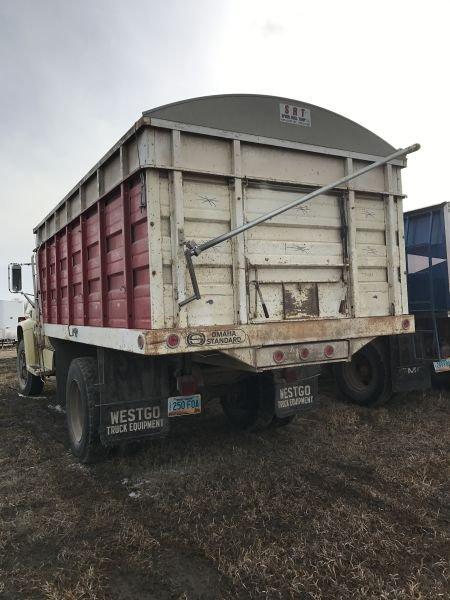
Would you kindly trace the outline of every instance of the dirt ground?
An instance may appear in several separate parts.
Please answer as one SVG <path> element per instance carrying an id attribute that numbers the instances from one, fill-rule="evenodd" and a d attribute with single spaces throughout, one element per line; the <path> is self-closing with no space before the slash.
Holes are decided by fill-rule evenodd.
<path id="1" fill-rule="evenodd" d="M 256 435 L 232 431 L 218 407 L 210 406 L 203 416 L 176 420 L 167 439 L 151 441 L 133 451 L 119 451 L 106 462 L 90 467 L 79 466 L 68 453 L 64 412 L 55 403 L 54 386 L 48 383 L 41 398 L 28 399 L 17 396 L 15 380 L 15 359 L 12 351 L 2 351 L 0 358 L 0 598 L 65 600 L 104 599 L 296 598 L 303 599 L 436 599 L 450 597 L 448 539 L 450 516 L 449 485 L 450 393 L 436 392 L 396 397 L 387 407 L 369 410 L 336 402 L 329 393 L 314 410 L 287 427 Z"/>

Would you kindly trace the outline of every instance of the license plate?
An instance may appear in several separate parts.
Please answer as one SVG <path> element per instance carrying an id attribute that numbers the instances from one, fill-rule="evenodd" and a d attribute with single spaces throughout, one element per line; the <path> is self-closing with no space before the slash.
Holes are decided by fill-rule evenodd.
<path id="1" fill-rule="evenodd" d="M 441 360 L 434 362 L 433 363 L 434 369 L 436 373 L 445 372 L 450 371 L 450 359 L 441 359 Z"/>
<path id="2" fill-rule="evenodd" d="M 276 390 L 275 405 L 275 412 L 278 417 L 288 416 L 300 411 L 311 406 L 316 400 L 318 389 L 318 376 L 283 385 L 278 385 Z"/>
<path id="3" fill-rule="evenodd" d="M 172 397 L 168 398 L 168 416 L 171 417 L 191 415 L 197 414 L 201 413 L 201 395 L 199 394 L 188 396 L 184 396 Z"/>

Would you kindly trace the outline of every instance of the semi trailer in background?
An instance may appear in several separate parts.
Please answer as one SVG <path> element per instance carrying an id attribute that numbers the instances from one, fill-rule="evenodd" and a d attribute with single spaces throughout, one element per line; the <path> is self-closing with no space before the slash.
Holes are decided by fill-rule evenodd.
<path id="1" fill-rule="evenodd" d="M 414 317 L 409 314 L 403 224 L 401 172 L 406 165 L 405 155 L 418 149 L 418 145 L 399 150 L 355 122 L 317 106 L 283 98 L 252 95 L 225 95 L 192 99 L 147 111 L 35 228 L 36 250 L 33 262 L 35 290 L 33 316 L 18 325 L 18 371 L 22 393 L 39 393 L 46 377 L 56 375 L 57 394 L 66 404 L 68 431 L 72 452 L 82 463 L 97 459 L 109 447 L 128 440 L 166 434 L 174 417 L 199 414 L 207 402 L 219 399 L 228 418 L 236 426 L 252 430 L 285 424 L 315 401 L 320 366 L 332 366 L 340 394 L 367 406 L 387 399 L 395 390 L 416 386 L 417 365 L 414 353 L 402 350 L 414 328 Z M 20 265 L 11 269 L 12 287 L 20 292 Z"/>
<path id="2" fill-rule="evenodd" d="M 450 372 L 450 282 L 448 257 L 450 248 L 450 203 L 446 202 L 422 208 L 404 213 L 409 303 L 410 309 L 415 316 L 417 332 L 413 339 L 415 356 L 427 362 L 433 361 L 433 373 Z"/>

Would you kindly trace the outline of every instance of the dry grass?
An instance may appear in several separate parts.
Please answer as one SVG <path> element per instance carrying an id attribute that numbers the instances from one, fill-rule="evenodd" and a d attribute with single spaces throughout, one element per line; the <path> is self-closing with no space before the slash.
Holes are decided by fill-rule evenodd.
<path id="1" fill-rule="evenodd" d="M 63 415 L 47 408 L 54 403 L 51 386 L 47 390 L 48 399 L 29 400 L 16 397 L 12 357 L 0 361 L 0 598 L 45 598 L 49 600 L 176 598 L 259 598 L 429 600 L 450 597 L 448 562 L 449 502 L 449 397 L 446 393 L 413 394 L 395 399 L 388 407 L 369 410 L 337 403 L 330 397 L 323 397 L 322 405 L 289 427 L 255 435 L 231 432 L 218 408 L 211 406 L 203 417 L 177 420 L 168 439 L 151 442 L 131 454 L 119 452 L 106 463 L 89 468 L 76 465 L 67 451 Z"/>

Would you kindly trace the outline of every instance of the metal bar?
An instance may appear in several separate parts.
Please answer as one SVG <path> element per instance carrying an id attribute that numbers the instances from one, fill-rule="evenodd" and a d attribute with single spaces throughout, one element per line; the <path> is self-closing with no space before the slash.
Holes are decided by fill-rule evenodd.
<path id="1" fill-rule="evenodd" d="M 179 168 L 181 161 L 182 144 L 180 131 L 174 130 L 171 133 L 171 161 L 174 169 L 169 177 L 170 187 L 170 191 L 169 204 L 171 213 L 170 218 L 171 245 L 172 259 L 173 321 L 174 325 L 179 327 L 186 326 L 187 322 L 187 316 L 185 311 L 180 312 L 179 307 L 180 299 L 186 296 L 186 288 L 184 256 L 184 241 L 185 237 L 184 233 L 185 219 L 184 215 L 183 184 L 183 173 Z"/>
<path id="2" fill-rule="evenodd" d="M 231 251 L 232 255 L 233 275 L 233 286 L 234 302 L 235 322 L 240 324 L 248 322 L 247 308 L 245 260 L 245 241 L 243 237 L 236 237 L 233 241 Z M 242 165 L 241 146 L 239 140 L 233 140 L 232 151 L 232 168 L 234 176 L 231 187 L 230 194 L 230 214 L 231 220 L 230 227 L 235 228 L 241 226 L 244 222 L 242 172 Z"/>
<path id="3" fill-rule="evenodd" d="M 395 159 L 416 151 L 420 148 L 420 144 L 415 144 L 403 149 L 400 149 L 384 158 L 372 163 L 357 171 L 349 174 L 304 196 L 289 203 L 228 232 L 201 244 L 198 245 L 193 242 L 187 242 L 186 245 L 191 254 L 197 256 L 202 252 L 245 231 L 273 218 L 285 212 L 310 200 L 315 197 L 333 189 Z"/>
<path id="4" fill-rule="evenodd" d="M 356 216 L 355 193 L 353 185 L 348 184 L 348 193 L 344 208 L 344 212 L 347 216 L 347 229 L 348 251 L 347 258 L 350 277 L 349 300 L 349 314 L 353 317 L 360 316 L 360 302 L 358 270 L 357 237 Z M 353 173 L 353 158 L 347 158 L 346 163 L 346 175 Z"/>
<path id="5" fill-rule="evenodd" d="M 392 166 L 388 164 L 384 167 L 385 189 L 384 201 L 385 223 L 386 246 L 387 254 L 387 267 L 388 289 L 389 301 L 390 309 L 392 314 L 402 314 L 402 308 L 400 298 L 400 287 L 399 270 L 396 265 L 399 260 L 399 248 L 397 240 L 398 224 L 398 217 L 397 208 L 394 204 Z"/>
<path id="6" fill-rule="evenodd" d="M 265 318 L 269 318 L 270 316 L 261 291 L 260 286 L 258 281 L 254 282 L 257 294 L 260 300 Z M 283 309 L 285 312 L 284 299 L 284 282 L 282 282 L 283 290 Z M 284 314 L 284 319 L 286 318 Z"/>
<path id="7" fill-rule="evenodd" d="M 200 299 L 201 297 L 196 276 L 194 267 L 192 259 L 192 254 L 187 249 L 185 252 L 185 256 L 188 270 L 191 280 L 193 291 L 194 292 L 192 296 L 188 297 L 178 303 L 180 308 L 185 305 L 196 299 Z"/>

